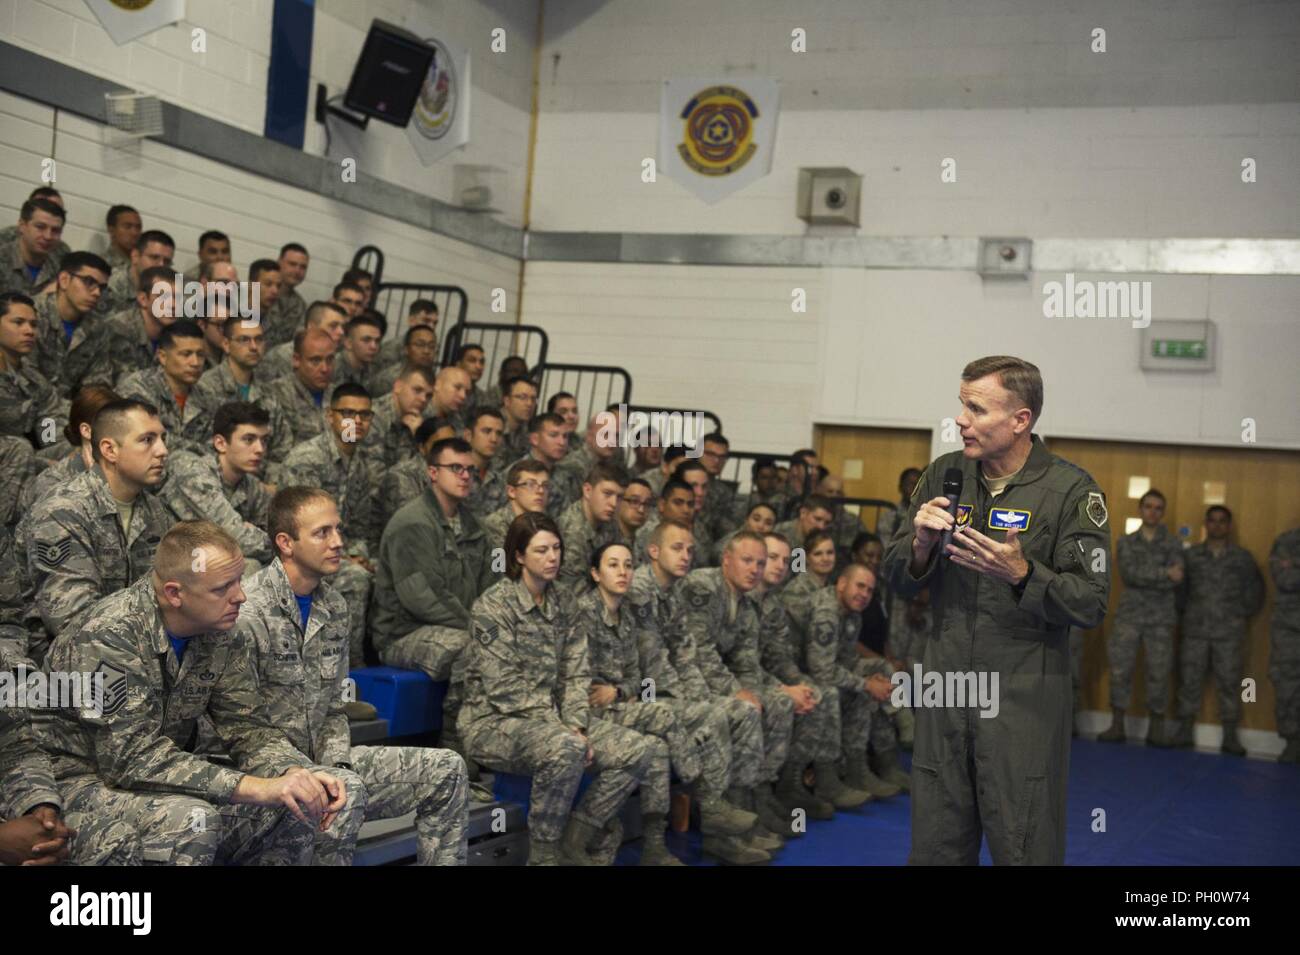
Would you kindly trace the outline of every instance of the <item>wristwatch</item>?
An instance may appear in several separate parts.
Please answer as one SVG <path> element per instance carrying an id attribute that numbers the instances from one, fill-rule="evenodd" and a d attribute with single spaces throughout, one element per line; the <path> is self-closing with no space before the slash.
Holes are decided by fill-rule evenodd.
<path id="1" fill-rule="evenodd" d="M 1028 569 L 1023 578 L 1013 585 L 1014 590 L 1018 596 L 1022 594 L 1033 574 L 1034 569 L 1034 565 L 1031 560 L 1028 565 Z"/>

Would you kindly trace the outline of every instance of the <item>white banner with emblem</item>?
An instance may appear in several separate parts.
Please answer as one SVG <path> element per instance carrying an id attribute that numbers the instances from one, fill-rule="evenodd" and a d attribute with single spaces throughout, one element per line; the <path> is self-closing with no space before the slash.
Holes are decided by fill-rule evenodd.
<path id="1" fill-rule="evenodd" d="M 185 0 L 86 0 L 87 5 L 116 44 L 122 45 L 184 18 L 186 7 Z"/>
<path id="2" fill-rule="evenodd" d="M 682 184 L 710 205 L 770 173 L 779 111 L 779 84 L 767 78 L 686 78 L 665 80 L 662 87 L 657 171 Z"/>
<path id="3" fill-rule="evenodd" d="M 439 40 L 426 37 L 425 42 L 434 47 L 435 53 L 407 128 L 407 134 L 418 157 L 424 165 L 432 165 L 451 152 L 465 145 L 470 140 L 470 55 L 468 50 L 446 44 Z"/>

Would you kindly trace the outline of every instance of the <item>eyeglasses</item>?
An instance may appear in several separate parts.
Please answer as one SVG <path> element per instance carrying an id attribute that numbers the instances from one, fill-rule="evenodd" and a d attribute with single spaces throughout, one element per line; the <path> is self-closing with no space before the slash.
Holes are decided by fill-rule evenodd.
<path id="1" fill-rule="evenodd" d="M 98 281 L 92 276 L 84 274 L 74 274 L 72 277 L 78 280 L 89 292 L 98 289 L 102 294 L 108 287 L 108 283 L 102 283 Z"/>
<path id="2" fill-rule="evenodd" d="M 455 463 L 436 463 L 432 466 L 439 468 L 444 468 L 452 471 L 455 476 L 464 476 L 470 474 L 473 470 L 473 466 Z"/>
<path id="3" fill-rule="evenodd" d="M 550 481 L 540 482 L 532 479 L 520 482 L 513 485 L 514 487 L 524 489 L 533 492 L 540 490 L 545 490 L 549 488 Z"/>
<path id="4" fill-rule="evenodd" d="M 648 508 L 651 502 L 651 498 L 635 498 L 624 496 L 622 501 L 631 507 L 639 510 Z"/>
<path id="5" fill-rule="evenodd" d="M 353 419 L 363 421 L 368 421 L 372 420 L 375 412 L 368 410 L 363 411 L 346 409 L 330 409 L 336 414 L 345 420 Z"/>

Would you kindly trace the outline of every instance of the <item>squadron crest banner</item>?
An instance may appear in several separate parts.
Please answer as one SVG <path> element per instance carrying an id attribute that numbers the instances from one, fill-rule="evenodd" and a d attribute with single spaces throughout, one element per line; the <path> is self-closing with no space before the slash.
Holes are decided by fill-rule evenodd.
<path id="1" fill-rule="evenodd" d="M 436 39 L 425 39 L 434 48 L 435 53 L 407 128 L 408 137 L 423 165 L 431 165 L 469 141 L 470 75 L 470 56 L 467 50 L 451 47 Z"/>
<path id="2" fill-rule="evenodd" d="M 712 204 L 770 172 L 779 110 L 779 86 L 775 81 L 758 78 L 674 79 L 665 81 L 662 87 L 658 171 L 681 183 L 706 202 Z"/>
<path id="3" fill-rule="evenodd" d="M 86 0 L 87 5 L 116 44 L 121 45 L 144 36 L 154 31 L 185 18 L 185 0 Z"/>

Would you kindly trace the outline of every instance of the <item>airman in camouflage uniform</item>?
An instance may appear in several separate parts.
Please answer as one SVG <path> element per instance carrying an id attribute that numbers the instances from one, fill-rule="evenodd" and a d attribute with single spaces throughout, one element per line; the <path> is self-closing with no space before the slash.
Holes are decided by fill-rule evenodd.
<path id="1" fill-rule="evenodd" d="M 49 641 L 65 631 L 77 631 L 98 600 L 121 590 L 147 572 L 163 534 L 172 524 L 171 516 L 155 495 L 143 489 L 136 495 L 129 532 L 123 532 L 118 502 L 113 498 L 100 464 L 46 495 L 33 510 L 27 557 L 37 607 Z M 33 659 L 44 657 L 44 647 L 34 647 Z"/>
<path id="2" fill-rule="evenodd" d="M 246 639 L 216 630 L 187 638 L 183 665 L 172 649 L 151 572 L 129 587 L 97 603 L 78 630 L 66 632 L 50 649 L 46 670 L 103 674 L 103 691 L 99 707 L 55 709 L 45 731 L 55 777 L 64 795 L 68 823 L 79 831 L 71 861 L 82 864 L 81 837 L 102 843 L 101 828 L 126 822 L 138 835 L 144 864 L 204 865 L 213 863 L 302 864 L 309 861 L 314 832 L 284 810 L 233 803 L 245 773 L 276 777 L 313 763 L 260 715 Z M 194 754 L 201 718 L 207 717 L 239 768 L 221 766 Z M 355 835 L 361 815 L 348 806 L 335 821 Z"/>
<path id="3" fill-rule="evenodd" d="M 571 628 L 564 603 L 549 588 L 539 606 L 523 580 L 506 577 L 491 586 L 474 602 L 465 670 L 465 701 L 459 723 L 470 756 L 498 771 L 532 776 L 529 816 L 530 862 L 557 862 L 561 850 L 570 861 L 585 862 L 587 848 L 617 813 L 639 782 L 652 787 L 652 750 L 665 744 L 608 720 L 591 718 L 588 696 L 591 680 L 585 635 Z M 589 747 L 594 757 L 587 770 L 594 778 L 577 805 L 573 804 Z"/>
<path id="4" fill-rule="evenodd" d="M 70 273 L 59 273 L 68 275 L 68 290 L 58 288 L 35 299 L 38 322 L 37 344 L 30 359 L 45 378 L 62 394 L 70 397 L 83 384 L 96 383 L 112 386 L 112 366 L 105 348 L 106 340 L 101 334 L 105 318 L 96 312 L 97 295 L 86 292 L 81 282 Z M 108 273 L 93 267 L 93 262 L 79 261 L 84 253 L 77 253 L 68 266 L 94 280 L 101 277 L 107 282 Z M 61 302 L 77 317 L 70 338 L 65 332 L 60 307 Z M 85 312 L 77 312 L 77 303 L 85 304 Z"/>
<path id="5" fill-rule="evenodd" d="M 208 520 L 220 527 L 235 538 L 246 558 L 264 566 L 271 558 L 271 543 L 266 531 L 268 510 L 271 498 L 265 486 L 253 474 L 243 474 L 234 487 L 225 482 L 215 450 L 204 455 L 182 452 L 172 453 L 168 459 L 168 479 L 160 491 L 161 496 L 177 520 Z"/>
<path id="6" fill-rule="evenodd" d="M 246 586 L 248 601 L 240 614 L 239 629 L 253 649 L 252 668 L 266 721 L 282 730 L 294 747 L 320 764 L 353 771 L 364 786 L 364 819 L 370 820 L 394 818 L 416 812 L 417 860 L 420 865 L 465 865 L 467 852 L 467 778 L 463 760 L 450 750 L 394 746 L 352 746 L 344 707 L 348 674 L 349 609 L 342 595 L 323 578 L 312 593 L 309 614 L 304 626 L 297 597 L 279 556 L 251 579 Z M 317 838 L 317 864 L 350 865 L 355 844 L 331 828 Z"/>
<path id="7" fill-rule="evenodd" d="M 1212 507 L 1206 519 L 1208 540 L 1185 551 L 1187 604 L 1182 614 L 1178 703 L 1179 724 L 1175 743 L 1191 743 L 1191 727 L 1200 708 L 1203 678 L 1207 665 L 1212 669 L 1218 689 L 1219 711 L 1223 729 L 1222 751 L 1237 755 L 1246 755 L 1235 732 L 1240 718 L 1244 647 L 1249 617 L 1258 612 L 1263 603 L 1264 581 L 1249 551 L 1227 541 L 1232 519 L 1225 508 Z"/>
<path id="8" fill-rule="evenodd" d="M 48 248 L 35 279 L 29 278 L 21 244 L 23 240 L 18 226 L 9 226 L 0 233 L 0 293 L 12 291 L 29 295 L 55 278 L 63 255 L 69 248 L 55 234 L 54 241 L 46 243 Z M 28 222 L 58 222 L 58 234 L 61 234 L 65 217 L 60 204 L 39 196 L 34 202 L 47 203 L 58 209 L 57 215 L 49 206 L 42 208 L 34 207 Z M 39 243 L 44 240 L 32 238 L 33 257 L 39 256 Z"/>
<path id="9" fill-rule="evenodd" d="M 267 387 L 256 374 L 247 389 L 243 389 L 234 378 L 227 359 L 204 373 L 189 395 L 184 409 L 182 430 L 187 441 L 204 447 L 212 433 L 213 416 L 221 405 L 234 401 L 246 401 L 258 404 L 267 410 L 271 417 L 271 432 L 267 455 L 270 464 L 283 463 L 294 446 L 292 442 L 293 432 L 282 409 Z M 274 468 L 268 466 L 267 476 L 278 476 Z"/>
<path id="10" fill-rule="evenodd" d="M 1147 705 L 1151 714 L 1148 744 L 1160 746 L 1168 745 L 1164 721 L 1173 661 L 1173 630 L 1176 618 L 1175 592 L 1184 575 L 1183 548 L 1160 521 L 1166 504 L 1160 492 L 1148 492 L 1140 502 L 1144 526 L 1117 541 L 1116 564 L 1124 585 L 1107 649 L 1110 663 L 1110 697 L 1113 714 L 1112 726 L 1100 735 L 1100 741 L 1124 741 L 1124 711 L 1129 706 L 1139 644 L 1146 648 Z"/>
<path id="11" fill-rule="evenodd" d="M 377 464 L 386 470 L 395 466 L 412 457 L 419 457 L 419 449 L 414 431 L 407 423 L 395 395 L 390 391 L 374 399 L 372 405 L 374 416 L 365 446 L 371 453 Z M 425 402 L 420 400 L 416 415 L 423 407 Z M 416 376 L 416 380 L 423 386 L 424 379 Z"/>
<path id="12" fill-rule="evenodd" d="M 617 542 L 620 538 L 617 523 L 611 518 L 599 520 L 598 508 L 612 509 L 608 502 L 600 503 L 601 486 L 612 487 L 615 482 L 602 479 L 592 491 L 570 504 L 557 521 L 564 544 L 564 552 L 560 575 L 555 584 L 566 596 L 578 597 L 591 586 L 590 565 L 592 554 L 603 544 Z"/>
<path id="13" fill-rule="evenodd" d="M 118 393 L 125 398 L 134 398 L 150 403 L 159 410 L 159 417 L 166 431 L 168 446 L 172 451 L 187 451 L 200 454 L 210 446 L 210 442 L 199 442 L 186 436 L 182 423 L 183 411 L 161 366 L 156 366 L 149 369 L 128 374 L 119 384 Z"/>
<path id="14" fill-rule="evenodd" d="M 1269 568 L 1277 593 L 1270 630 L 1271 641 L 1269 675 L 1274 685 L 1277 733 L 1287 742 L 1279 761 L 1286 762 L 1300 762 L 1300 528 L 1282 533 L 1274 542 L 1269 556 Z"/>
<path id="15" fill-rule="evenodd" d="M 40 449 L 58 443 L 58 433 L 66 422 L 69 408 L 67 400 L 60 397 L 53 385 L 39 372 L 30 356 L 35 346 L 38 324 L 34 305 L 29 298 L 10 298 L 0 302 L 0 434 L 26 438 Z"/>

